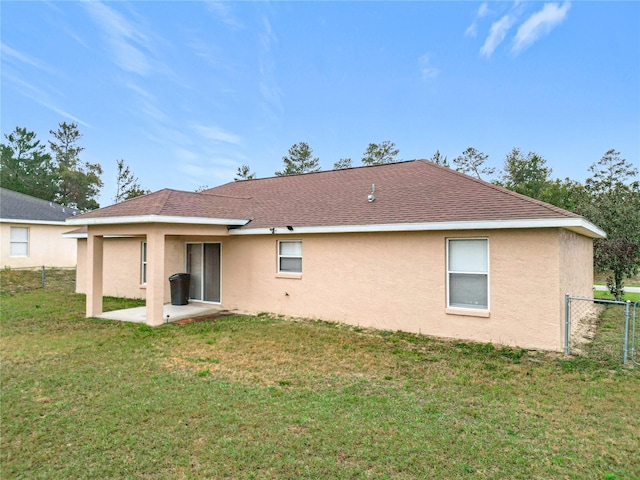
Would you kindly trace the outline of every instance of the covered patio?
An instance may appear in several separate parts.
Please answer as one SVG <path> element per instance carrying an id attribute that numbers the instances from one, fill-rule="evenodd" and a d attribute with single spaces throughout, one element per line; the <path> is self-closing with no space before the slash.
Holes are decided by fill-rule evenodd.
<path id="1" fill-rule="evenodd" d="M 191 300 L 209 302 L 203 306 L 175 306 L 166 304 L 169 300 L 169 275 L 187 271 L 188 244 L 208 242 L 219 243 L 229 236 L 229 229 L 245 225 L 250 219 L 240 218 L 234 214 L 247 211 L 250 198 L 222 197 L 165 189 L 155 193 L 139 197 L 72 218 L 67 223 L 86 227 L 86 245 L 85 262 L 81 269 L 83 289 L 86 294 L 86 317 L 123 319 L 153 326 L 208 313 L 204 309 L 219 310 L 222 302 L 219 294 L 212 297 L 202 293 L 192 296 Z M 123 312 L 103 312 L 103 298 L 106 289 L 109 295 L 119 296 L 123 293 L 134 298 L 146 298 L 146 306 Z M 219 247 L 215 265 L 198 265 L 195 275 L 215 267 L 216 290 L 220 289 Z M 105 240 L 112 247 L 111 257 L 105 257 Z"/>

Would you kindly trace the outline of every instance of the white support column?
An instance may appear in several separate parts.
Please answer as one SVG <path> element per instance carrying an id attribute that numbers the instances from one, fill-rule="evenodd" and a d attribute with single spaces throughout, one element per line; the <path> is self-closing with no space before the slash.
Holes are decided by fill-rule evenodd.
<path id="1" fill-rule="evenodd" d="M 88 318 L 103 314 L 103 237 L 94 235 L 89 228 L 87 239 L 87 261 L 86 266 L 87 270 L 86 303 L 86 317 Z"/>
<path id="2" fill-rule="evenodd" d="M 163 308 L 165 292 L 165 285 L 168 281 L 165 274 L 164 263 L 165 265 L 165 236 L 160 227 L 152 227 L 147 234 L 147 279 L 146 302 L 146 324 L 153 326 L 164 324 Z"/>

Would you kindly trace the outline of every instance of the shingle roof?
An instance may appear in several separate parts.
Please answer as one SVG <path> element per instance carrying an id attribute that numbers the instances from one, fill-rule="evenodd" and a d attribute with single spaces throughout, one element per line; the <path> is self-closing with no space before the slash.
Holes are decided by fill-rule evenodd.
<path id="1" fill-rule="evenodd" d="M 0 187 L 0 218 L 3 220 L 16 220 L 46 222 L 64 222 L 68 218 L 78 214 L 79 210 L 72 208 L 62 206 L 58 204 Z"/>
<path id="2" fill-rule="evenodd" d="M 82 215 L 77 219 L 143 215 L 155 215 L 185 217 L 246 219 L 251 221 L 241 229 L 280 227 L 310 227 L 452 222 L 567 219 L 582 219 L 579 215 L 521 195 L 425 160 L 417 160 L 391 164 L 233 182 L 198 193 L 164 190 Z M 374 202 L 367 200 L 375 184 Z"/>
<path id="3" fill-rule="evenodd" d="M 251 210 L 251 199 L 239 196 L 235 197 L 214 194 L 206 195 L 199 193 L 181 191 L 170 189 L 164 189 L 150 194 L 138 197 L 84 214 L 78 217 L 83 219 L 96 218 L 123 217 L 135 217 L 151 215 L 165 217 L 186 217 L 232 219 L 248 219 L 247 215 Z"/>
<path id="4" fill-rule="evenodd" d="M 297 226 L 356 225 L 409 223 L 556 218 L 579 217 L 575 214 L 468 176 L 427 161 L 419 160 L 399 163 L 282 177 L 278 177 L 230 183 L 202 192 L 206 194 L 242 195 L 252 197 L 254 211 L 250 228 L 288 225 Z M 373 185 L 375 185 L 374 202 L 367 201 Z"/>

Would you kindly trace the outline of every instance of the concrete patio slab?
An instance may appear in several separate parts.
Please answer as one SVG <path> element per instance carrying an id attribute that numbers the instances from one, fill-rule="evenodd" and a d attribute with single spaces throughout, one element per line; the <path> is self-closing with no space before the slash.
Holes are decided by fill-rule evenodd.
<path id="1" fill-rule="evenodd" d="M 225 311 L 218 306 L 208 304 L 196 303 L 190 303 L 186 305 L 179 305 L 165 304 L 163 307 L 163 316 L 165 323 L 174 322 L 180 320 L 213 315 Z M 146 323 L 146 306 L 127 309 L 110 311 L 97 316 L 96 318 L 123 321 L 137 323 Z"/>

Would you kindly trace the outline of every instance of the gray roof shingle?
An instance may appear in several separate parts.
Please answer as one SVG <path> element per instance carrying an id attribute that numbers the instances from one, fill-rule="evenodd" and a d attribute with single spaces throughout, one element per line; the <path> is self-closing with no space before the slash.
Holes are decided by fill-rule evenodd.
<path id="1" fill-rule="evenodd" d="M 58 204 L 4 188 L 0 188 L 0 218 L 3 220 L 18 220 L 48 222 L 64 222 L 68 218 L 79 214 L 79 210 L 63 206 Z"/>

